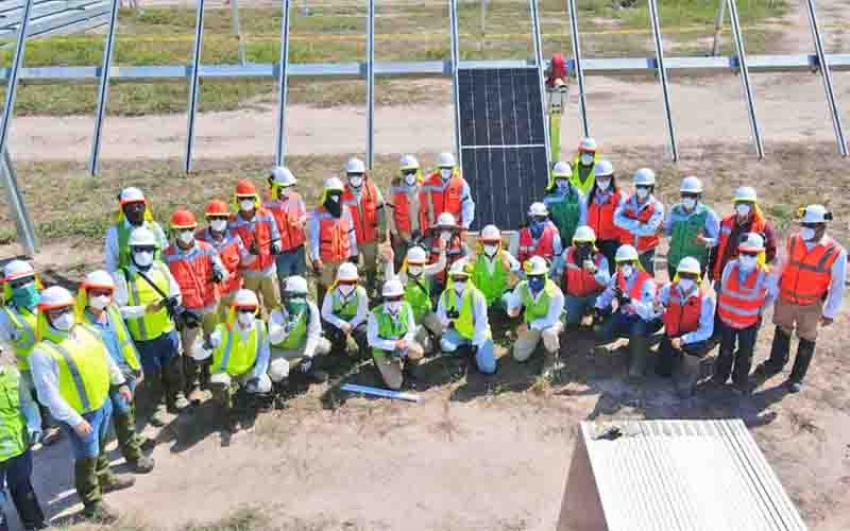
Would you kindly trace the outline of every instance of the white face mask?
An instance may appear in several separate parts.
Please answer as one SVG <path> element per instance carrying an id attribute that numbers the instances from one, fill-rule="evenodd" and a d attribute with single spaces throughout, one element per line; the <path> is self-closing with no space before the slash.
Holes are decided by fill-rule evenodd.
<path id="1" fill-rule="evenodd" d="M 111 301 L 111 297 L 107 295 L 101 295 L 94 297 L 90 297 L 89 302 L 90 306 L 98 310 L 104 310 L 108 306 Z"/>
<path id="2" fill-rule="evenodd" d="M 421 276 L 425 269 L 421 266 L 415 265 L 417 266 L 408 266 L 407 273 L 409 276 L 413 277 L 417 277 Z"/>
<path id="3" fill-rule="evenodd" d="M 390 301 L 386 303 L 386 306 L 388 313 L 394 316 L 399 313 L 402 305 L 402 301 Z"/>
<path id="4" fill-rule="evenodd" d="M 742 218 L 748 217 L 751 211 L 751 208 L 749 204 L 739 204 L 735 206 L 735 210 L 737 215 Z"/>
<path id="5" fill-rule="evenodd" d="M 341 294 L 346 297 L 350 296 L 352 292 L 356 289 L 356 285 L 350 284 L 341 284 L 338 286 Z"/>
<path id="6" fill-rule="evenodd" d="M 253 199 L 247 199 L 243 200 L 239 201 L 240 208 L 241 210 L 246 212 L 254 210 L 255 206 L 255 203 Z"/>
<path id="7" fill-rule="evenodd" d="M 756 266 L 757 262 L 757 256 L 748 256 L 742 255 L 738 258 L 741 269 L 745 271 L 749 271 L 753 270 Z"/>
<path id="8" fill-rule="evenodd" d="M 599 189 L 603 191 L 607 191 L 610 186 L 611 182 L 610 179 L 608 180 L 596 180 L 596 184 Z"/>
<path id="9" fill-rule="evenodd" d="M 453 232 L 449 231 L 442 231 L 439 236 L 442 241 L 448 243 L 451 238 Z"/>
<path id="10" fill-rule="evenodd" d="M 417 183 L 417 178 L 416 174 L 406 174 L 404 178 L 404 182 L 409 186 L 413 186 Z"/>
<path id="11" fill-rule="evenodd" d="M 146 267 L 150 266 L 153 262 L 153 253 L 149 251 L 144 251 L 140 252 L 134 253 L 134 261 L 138 266 L 142 267 Z"/>
<path id="12" fill-rule="evenodd" d="M 194 242 L 194 233 L 191 231 L 184 231 L 179 233 L 178 238 L 183 244 L 188 245 Z"/>
<path id="13" fill-rule="evenodd" d="M 694 280 L 690 279 L 686 279 L 684 278 L 679 280 L 679 286 L 682 288 L 683 292 L 687 293 L 691 291 L 695 285 L 695 284 Z"/>
<path id="14" fill-rule="evenodd" d="M 585 153 L 581 154 L 580 159 L 581 164 L 587 166 L 592 164 L 594 159 L 594 155 L 589 153 Z"/>
<path id="15" fill-rule="evenodd" d="M 74 324 L 74 316 L 72 312 L 69 311 L 62 314 L 56 318 L 52 320 L 52 325 L 56 330 L 63 331 L 69 331 Z"/>
<path id="16" fill-rule="evenodd" d="M 626 278 L 630 278 L 634 271 L 634 266 L 630 265 L 625 265 L 620 268 L 620 269 L 621 274 Z"/>
<path id="17" fill-rule="evenodd" d="M 363 184 L 363 177 L 359 176 L 353 176 L 349 178 L 349 184 L 354 188 L 360 188 Z"/>
<path id="18" fill-rule="evenodd" d="M 484 251 L 487 256 L 492 257 L 497 253 L 498 249 L 498 245 L 484 245 L 483 248 Z"/>
<path id="19" fill-rule="evenodd" d="M 816 234 L 816 230 L 809 227 L 802 227 L 800 231 L 800 237 L 805 241 L 810 241 L 814 239 Z"/>
<path id="20" fill-rule="evenodd" d="M 459 294 L 463 292 L 465 288 L 466 281 L 462 281 L 454 280 L 453 283 L 455 291 Z"/>
<path id="21" fill-rule="evenodd" d="M 636 188 L 636 193 L 637 197 L 641 200 L 645 200 L 648 196 L 649 194 L 649 190 L 645 188 Z"/>
<path id="22" fill-rule="evenodd" d="M 253 313 L 245 312 L 239 312 L 237 317 L 239 324 L 245 327 L 249 326 L 253 323 L 255 319 L 255 315 Z"/>
<path id="23" fill-rule="evenodd" d="M 454 170 L 450 168 L 442 168 L 441 170 L 440 168 L 440 173 L 443 180 L 447 180 L 449 179 L 453 176 Z"/>
<path id="24" fill-rule="evenodd" d="M 216 219 L 211 221 L 210 224 L 211 229 L 216 232 L 221 233 L 225 231 L 227 226 L 227 221 L 225 220 Z"/>
<path id="25" fill-rule="evenodd" d="M 283 198 L 288 198 L 290 194 L 291 188 L 292 187 L 279 187 L 278 190 L 279 196 Z"/>
<path id="26" fill-rule="evenodd" d="M 694 209 L 697 203 L 696 199 L 690 198 L 685 198 L 681 201 L 685 209 L 689 210 L 689 211 Z"/>

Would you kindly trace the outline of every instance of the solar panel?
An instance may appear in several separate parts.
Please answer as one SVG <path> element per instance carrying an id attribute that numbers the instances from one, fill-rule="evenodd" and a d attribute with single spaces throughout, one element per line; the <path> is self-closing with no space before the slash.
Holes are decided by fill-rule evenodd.
<path id="1" fill-rule="evenodd" d="M 475 229 L 492 222 L 503 229 L 516 229 L 525 219 L 525 214 L 531 202 L 542 200 L 548 173 L 544 121 L 537 68 L 512 68 L 508 69 L 464 69 L 458 71 L 458 90 L 461 142 L 462 171 L 471 188 L 476 205 Z"/>

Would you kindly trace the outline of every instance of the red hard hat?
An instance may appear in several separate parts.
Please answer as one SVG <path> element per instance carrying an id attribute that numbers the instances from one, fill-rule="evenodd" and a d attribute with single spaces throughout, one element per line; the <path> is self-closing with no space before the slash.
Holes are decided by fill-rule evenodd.
<path id="1" fill-rule="evenodd" d="M 178 209 L 172 214 L 170 225 L 172 229 L 193 229 L 197 227 L 196 219 L 193 213 L 186 209 Z"/>
<path id="2" fill-rule="evenodd" d="M 206 207 L 205 212 L 206 217 L 217 216 L 229 216 L 230 214 L 229 208 L 226 202 L 222 200 L 216 199 L 211 201 L 210 201 Z"/>
<path id="3" fill-rule="evenodd" d="M 257 191 L 255 185 L 251 182 L 247 180 L 238 180 L 236 188 L 236 197 L 249 196 L 257 197 Z"/>

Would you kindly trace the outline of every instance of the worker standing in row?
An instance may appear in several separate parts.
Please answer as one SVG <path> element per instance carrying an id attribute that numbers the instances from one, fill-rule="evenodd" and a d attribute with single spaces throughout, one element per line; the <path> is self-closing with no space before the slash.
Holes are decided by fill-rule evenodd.
<path id="1" fill-rule="evenodd" d="M 307 213 L 305 202 L 299 193 L 294 190 L 298 180 L 287 167 L 274 167 L 268 179 L 270 198 L 264 202 L 264 206 L 274 217 L 280 237 L 280 253 L 276 256 L 275 260 L 279 291 L 282 294 L 286 278 L 293 275 L 303 276 L 306 271 L 306 256 L 305 252 Z"/>
<path id="2" fill-rule="evenodd" d="M 630 245 L 637 249 L 642 269 L 651 275 L 655 275 L 655 250 L 662 239 L 658 236 L 663 232 L 661 225 L 664 221 L 664 205 L 652 194 L 655 190 L 655 172 L 647 168 L 641 168 L 635 172 L 632 182 L 634 186 L 634 193 L 621 201 L 614 213 L 614 224 L 620 228 L 620 243 L 624 245 Z"/>
<path id="3" fill-rule="evenodd" d="M 738 256 L 738 245 L 745 234 L 752 233 L 760 235 L 764 242 L 763 263 L 773 263 L 777 253 L 777 245 L 775 232 L 769 221 L 765 218 L 758 205 L 758 200 L 756 190 L 746 186 L 737 189 L 734 196 L 734 212 L 721 221 L 716 251 L 714 258 L 712 280 L 718 283 L 727 264 Z"/>
<path id="4" fill-rule="evenodd" d="M 340 178 L 332 177 L 325 181 L 319 206 L 310 214 L 308 233 L 310 244 L 310 257 L 313 270 L 318 277 L 318 299 L 323 300 L 327 289 L 334 281 L 339 266 L 346 261 L 358 262 L 358 245 L 354 222 L 350 209 L 343 207 L 342 199 L 345 188 Z"/>
<path id="5" fill-rule="evenodd" d="M 610 281 L 609 265 L 606 258 L 596 247 L 596 237 L 592 229 L 588 226 L 579 226 L 576 231 L 572 241 L 572 245 L 563 253 L 562 265 L 558 267 L 563 269 L 563 287 L 566 315 L 566 326 L 579 326 L 586 315 L 592 312 L 595 307 L 597 298 L 605 289 Z"/>
<path id="6" fill-rule="evenodd" d="M 420 198 L 421 220 L 420 224 L 423 232 L 436 225 L 442 213 L 450 213 L 463 231 L 468 230 L 475 218 L 475 204 L 472 198 L 470 187 L 460 172 L 454 155 L 450 153 L 442 153 L 438 156 L 437 171 L 429 175 L 422 187 Z"/>
<path id="7" fill-rule="evenodd" d="M 387 226 L 386 213 L 383 196 L 378 188 L 368 176 L 364 162 L 357 158 L 350 158 L 346 164 L 347 183 L 342 197 L 343 205 L 349 209 L 354 225 L 357 242 L 358 253 L 362 262 L 362 269 L 366 277 L 366 286 L 369 293 L 374 293 L 376 288 L 378 264 L 378 245 L 387 241 Z"/>
<path id="8" fill-rule="evenodd" d="M 145 227 L 153 233 L 158 245 L 158 252 L 162 252 L 167 247 L 168 243 L 165 233 L 161 227 L 153 218 L 152 212 L 145 196 L 138 188 L 130 187 L 122 190 L 118 195 L 119 208 L 116 217 L 116 222 L 107 229 L 104 253 L 107 271 L 114 272 L 129 265 L 130 259 L 129 236 L 133 229 L 140 227 Z M 159 255 L 155 255 L 155 259 L 159 259 Z"/>
<path id="9" fill-rule="evenodd" d="M 588 137 L 582 139 L 578 147 L 578 151 L 572 162 L 572 176 L 571 181 L 574 187 L 580 191 L 583 195 L 587 196 L 594 184 L 595 176 L 595 168 L 598 156 L 597 151 L 597 145 L 594 139 Z"/>
<path id="10" fill-rule="evenodd" d="M 668 271 L 668 277 L 671 281 L 675 278 L 676 269 L 681 260 L 686 257 L 692 257 L 698 260 L 701 272 L 704 276 L 710 266 L 709 261 L 711 249 L 716 246 L 719 233 L 719 221 L 714 211 L 702 203 L 703 184 L 696 176 L 686 176 L 682 181 L 680 187 L 681 203 L 675 205 L 669 210 L 665 224 L 665 235 L 671 238 L 667 257 Z"/>
<path id="11" fill-rule="evenodd" d="M 478 239 L 478 249 L 474 259 L 471 279 L 473 284 L 483 293 L 489 309 L 506 309 L 506 295 L 509 291 L 511 284 L 511 277 L 518 277 L 520 272 L 520 264 L 509 251 L 503 248 L 503 241 L 501 231 L 494 225 L 487 225 L 482 230 Z"/>
<path id="12" fill-rule="evenodd" d="M 399 162 L 400 174 L 392 180 L 389 195 L 390 201 L 387 205 L 392 209 L 392 213 L 390 226 L 392 246 L 396 262 L 394 266 L 396 271 L 400 270 L 402 263 L 409 248 L 414 245 L 414 241 L 424 237 L 424 233 L 421 222 L 422 209 L 420 199 L 423 179 L 419 162 L 413 155 L 404 155 Z"/>
<path id="13" fill-rule="evenodd" d="M 399 390 L 405 384 L 405 379 L 415 380 L 417 376 L 416 367 L 424 355 L 424 348 L 416 341 L 416 327 L 412 307 L 404 299 L 405 292 L 401 282 L 395 278 L 389 278 L 384 284 L 382 291 L 383 303 L 372 310 L 368 318 L 368 343 L 372 348 L 372 359 L 384 384 L 390 389 Z"/>
<path id="14" fill-rule="evenodd" d="M 613 274 L 615 269 L 615 255 L 620 243 L 620 231 L 614 222 L 614 214 L 621 201 L 621 195 L 615 178 L 613 165 L 608 160 L 599 160 L 595 166 L 595 181 L 587 196 L 587 224 L 593 230 L 596 237 L 596 246 L 605 257 L 609 266 L 609 274 Z"/>
<path id="15" fill-rule="evenodd" d="M 549 212 L 545 204 L 541 202 L 535 202 L 530 205 L 528 212 L 528 224 L 519 231 L 518 237 L 513 240 L 511 247 L 511 253 L 523 264 L 533 256 L 538 256 L 551 263 L 555 256 L 560 256 L 563 251 L 562 242 L 558 229 L 549 217 Z"/>
<path id="16" fill-rule="evenodd" d="M 325 327 L 325 332 L 335 352 L 344 354 L 347 349 L 347 342 L 349 337 L 353 338 L 357 345 L 360 360 L 368 356 L 367 323 L 369 308 L 369 297 L 365 288 L 359 284 L 360 280 L 357 266 L 348 262 L 340 265 L 337 274 L 335 285 L 322 301 L 321 314 Z"/>
<path id="17" fill-rule="evenodd" d="M 543 201 L 548 210 L 550 219 L 558 229 L 562 241 L 571 242 L 577 226 L 586 225 L 587 211 L 587 204 L 584 194 L 571 182 L 572 170 L 567 162 L 558 162 L 552 170 L 550 182 Z"/>

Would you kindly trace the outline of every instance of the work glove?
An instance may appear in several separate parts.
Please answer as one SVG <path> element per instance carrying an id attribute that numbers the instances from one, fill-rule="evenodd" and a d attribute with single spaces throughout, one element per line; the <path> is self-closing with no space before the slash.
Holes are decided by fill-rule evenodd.
<path id="1" fill-rule="evenodd" d="M 615 295 L 618 302 L 618 304 L 621 308 L 625 308 L 627 305 L 631 304 L 631 300 L 629 296 L 624 292 L 620 289 L 618 287 L 615 291 Z"/>
<path id="2" fill-rule="evenodd" d="M 245 388 L 248 393 L 256 393 L 258 385 L 258 379 L 256 378 L 252 378 L 246 383 Z"/>
<path id="3" fill-rule="evenodd" d="M 311 358 L 307 358 L 301 362 L 300 366 L 300 370 L 302 374 L 305 374 L 310 372 L 312 368 L 313 363 Z"/>
<path id="4" fill-rule="evenodd" d="M 212 272 L 212 278 L 214 283 L 220 283 L 224 280 L 224 276 L 223 272 L 216 268 L 214 268 Z"/>
<path id="5" fill-rule="evenodd" d="M 273 241 L 271 245 L 271 250 L 272 254 L 277 255 L 281 254 L 282 250 L 281 242 L 277 241 Z"/>

